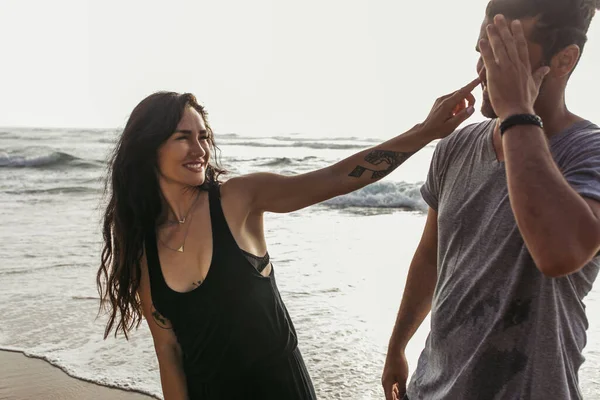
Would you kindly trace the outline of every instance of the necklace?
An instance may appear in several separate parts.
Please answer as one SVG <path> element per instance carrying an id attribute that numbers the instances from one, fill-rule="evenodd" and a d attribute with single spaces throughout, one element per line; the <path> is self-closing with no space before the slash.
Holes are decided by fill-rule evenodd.
<path id="1" fill-rule="evenodd" d="M 178 248 L 176 249 L 171 247 L 157 235 L 157 236 L 159 240 L 167 249 L 181 253 L 184 253 L 184 249 L 186 240 L 189 232 L 189 228 L 191 224 L 192 223 L 189 223 L 185 232 L 182 245 Z M 192 214 L 190 218 L 190 222 L 192 220 L 193 214 Z"/>
<path id="2" fill-rule="evenodd" d="M 195 198 L 190 207 L 186 213 L 182 218 L 183 219 L 177 219 L 176 221 L 170 220 L 166 221 L 171 224 L 177 223 L 181 225 L 185 223 L 188 216 L 190 212 L 198 200 L 200 195 L 200 191 L 198 191 Z M 176 218 L 177 218 L 175 212 L 171 209 Z"/>
<path id="3" fill-rule="evenodd" d="M 193 212 L 190 217 L 190 223 L 188 223 L 187 228 L 185 232 L 182 245 L 178 248 L 177 249 L 173 248 L 166 244 L 166 242 L 161 239 L 157 236 L 159 240 L 167 249 L 181 253 L 184 253 L 184 249 L 186 240 L 188 235 L 191 223 L 191 221 L 193 217 Z M 182 220 L 177 221 L 180 225 L 184 224 L 187 219 L 187 217 L 190 213 L 197 201 L 199 197 L 200 192 L 199 191 L 196 197 L 196 198 L 192 204 L 192 205 Z"/>

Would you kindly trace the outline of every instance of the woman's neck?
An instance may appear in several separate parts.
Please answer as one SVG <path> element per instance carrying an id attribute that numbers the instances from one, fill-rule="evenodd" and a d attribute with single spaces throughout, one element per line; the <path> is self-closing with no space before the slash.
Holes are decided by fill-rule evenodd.
<path id="1" fill-rule="evenodd" d="M 170 184 L 166 182 L 160 182 L 161 195 L 162 201 L 162 212 L 158 221 L 159 225 L 171 222 L 178 223 L 185 223 L 185 219 L 189 216 L 196 201 L 199 195 L 199 188 L 191 186 L 186 186 L 179 184 Z"/>

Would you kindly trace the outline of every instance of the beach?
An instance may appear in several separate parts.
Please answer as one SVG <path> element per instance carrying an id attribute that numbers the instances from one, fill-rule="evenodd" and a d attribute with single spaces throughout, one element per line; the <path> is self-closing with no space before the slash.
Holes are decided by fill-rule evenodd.
<path id="1" fill-rule="evenodd" d="M 102 243 L 100 224 L 107 156 L 117 137 L 118 130 L 69 130 L 25 128 L 0 128 L 0 260 L 0 349 L 26 353 L 0 352 L 0 399 L 70 399 L 74 392 L 89 391 L 89 398 L 150 398 L 137 394 L 106 389 L 99 385 L 138 391 L 161 398 L 160 379 L 152 339 L 145 321 L 127 340 L 123 336 L 103 338 L 106 316 L 98 314 L 99 300 L 95 285 Z M 358 400 L 383 399 L 380 380 L 389 338 L 399 306 L 408 269 L 424 225 L 427 207 L 418 191 L 426 176 L 435 145 L 429 145 L 386 179 L 357 192 L 299 212 L 283 215 L 268 214 L 265 218 L 266 237 L 280 292 L 296 327 L 300 346 L 319 399 L 330 400 L 352 398 Z M 252 172 L 269 171 L 288 175 L 318 169 L 375 143 L 373 139 L 349 138 L 312 138 L 295 135 L 267 138 L 217 134 L 216 141 L 222 151 L 223 165 L 234 175 Z M 600 400 L 600 287 L 599 281 L 585 300 L 589 322 L 586 361 L 579 373 L 581 390 L 586 400 Z M 427 318 L 406 350 L 412 372 L 429 330 Z M 14 397 L 7 397 L 10 391 L 25 390 Z"/>
<path id="2" fill-rule="evenodd" d="M 0 399 L 7 400 L 39 399 L 52 400 L 79 400 L 84 399 L 107 400 L 142 400 L 155 398 L 149 396 L 125 390 L 106 387 L 71 377 L 59 368 L 39 359 L 30 358 L 18 352 L 0 351 Z"/>

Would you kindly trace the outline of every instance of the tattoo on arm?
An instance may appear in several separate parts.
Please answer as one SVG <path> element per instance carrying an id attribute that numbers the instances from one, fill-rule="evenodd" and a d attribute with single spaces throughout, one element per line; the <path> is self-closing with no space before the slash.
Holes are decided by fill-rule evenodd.
<path id="1" fill-rule="evenodd" d="M 382 164 L 387 164 L 387 169 L 377 170 L 358 165 L 349 175 L 351 177 L 359 178 L 367 171 L 372 172 L 372 179 L 380 179 L 386 176 L 392 172 L 402 164 L 416 152 L 410 152 L 406 153 L 402 152 L 397 152 L 382 150 L 373 150 L 365 156 L 365 161 L 374 166 L 378 166 Z"/>
<path id="2" fill-rule="evenodd" d="M 354 177 L 358 178 L 362 176 L 365 171 L 367 171 L 367 169 L 361 166 L 357 166 L 349 175 L 350 177 Z"/>
<path id="3" fill-rule="evenodd" d="M 165 329 L 171 330 L 173 328 L 171 322 L 166 318 L 159 313 L 153 305 L 152 308 L 152 316 L 155 322 L 160 328 Z"/>

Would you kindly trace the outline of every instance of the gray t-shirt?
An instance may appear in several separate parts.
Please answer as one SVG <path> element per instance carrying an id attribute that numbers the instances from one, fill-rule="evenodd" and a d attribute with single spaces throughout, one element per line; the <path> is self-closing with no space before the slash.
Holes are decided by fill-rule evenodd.
<path id="1" fill-rule="evenodd" d="M 509 201 L 504 162 L 497 162 L 492 140 L 495 119 L 463 128 L 441 141 L 435 150 L 427 181 L 421 190 L 423 198 L 438 214 L 438 279 L 432 302 L 431 331 L 407 390 L 410 400 L 424 399 L 429 400 L 582 399 L 578 384 L 578 371 L 584 360 L 582 353 L 586 343 L 587 320 L 583 300 L 591 289 L 600 267 L 600 258 L 596 258 L 581 270 L 566 277 L 556 278 L 545 277 L 536 267 L 519 232 Z M 549 144 L 555 161 L 572 187 L 583 196 L 600 201 L 600 128 L 588 121 L 583 121 L 552 137 Z"/>

